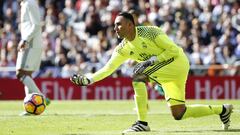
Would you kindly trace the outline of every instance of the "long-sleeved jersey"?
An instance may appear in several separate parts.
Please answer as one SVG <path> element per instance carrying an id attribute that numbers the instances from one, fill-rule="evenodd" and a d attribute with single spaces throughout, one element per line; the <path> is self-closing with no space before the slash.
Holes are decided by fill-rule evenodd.
<path id="1" fill-rule="evenodd" d="M 41 21 L 39 9 L 38 5 L 36 0 L 23 0 L 21 3 L 21 17 L 20 21 L 21 25 L 21 35 L 22 40 L 24 40 L 28 41 L 31 48 L 42 48 L 42 44 L 41 27 Z"/>
<path id="2" fill-rule="evenodd" d="M 151 79 L 156 81 L 160 83 L 164 81 L 175 80 L 179 78 L 179 75 L 183 74 L 185 81 L 186 79 L 187 73 L 189 69 L 189 62 L 182 49 L 173 42 L 159 27 L 151 26 L 137 26 L 136 29 L 136 34 L 134 40 L 130 41 L 123 39 L 121 43 L 116 47 L 110 59 L 104 67 L 95 73 L 90 77 L 94 82 L 101 80 L 106 77 L 110 75 L 123 63 L 127 60 L 130 59 L 140 62 L 147 60 L 153 56 L 157 56 L 158 62 L 152 66 L 147 68 L 144 72 L 144 74 L 148 75 Z"/>

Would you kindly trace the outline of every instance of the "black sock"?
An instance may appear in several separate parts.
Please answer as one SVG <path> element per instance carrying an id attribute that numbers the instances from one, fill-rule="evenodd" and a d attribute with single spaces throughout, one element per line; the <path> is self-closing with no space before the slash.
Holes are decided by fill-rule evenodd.
<path id="1" fill-rule="evenodd" d="M 137 121 L 137 122 L 146 126 L 148 125 L 148 122 L 142 121 Z"/>

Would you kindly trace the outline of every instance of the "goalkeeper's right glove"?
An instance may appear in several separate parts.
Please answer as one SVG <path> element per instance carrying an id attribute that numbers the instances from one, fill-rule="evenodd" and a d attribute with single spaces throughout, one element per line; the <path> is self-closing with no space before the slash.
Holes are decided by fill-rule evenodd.
<path id="1" fill-rule="evenodd" d="M 75 74 L 71 76 L 70 79 L 71 82 L 79 86 L 85 86 L 90 84 L 91 83 L 90 79 L 89 79 L 84 75 L 79 74 Z"/>

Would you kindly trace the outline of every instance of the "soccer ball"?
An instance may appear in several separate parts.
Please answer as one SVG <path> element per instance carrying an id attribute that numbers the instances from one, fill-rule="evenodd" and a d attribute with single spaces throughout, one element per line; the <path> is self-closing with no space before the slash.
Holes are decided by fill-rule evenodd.
<path id="1" fill-rule="evenodd" d="M 26 95 L 26 97 L 24 99 L 24 107 L 25 111 L 31 114 L 38 115 L 39 115 L 44 112 L 44 111 L 46 107 L 46 102 L 43 95 L 38 93 L 33 93 Z"/>

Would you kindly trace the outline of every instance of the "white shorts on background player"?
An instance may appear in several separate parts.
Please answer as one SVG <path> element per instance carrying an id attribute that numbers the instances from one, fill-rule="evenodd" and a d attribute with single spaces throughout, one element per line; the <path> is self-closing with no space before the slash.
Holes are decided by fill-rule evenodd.
<path id="1" fill-rule="evenodd" d="M 42 48 L 28 48 L 23 51 L 18 52 L 16 67 L 17 71 L 19 69 L 23 69 L 27 71 L 35 71 L 39 70 L 41 61 Z"/>

